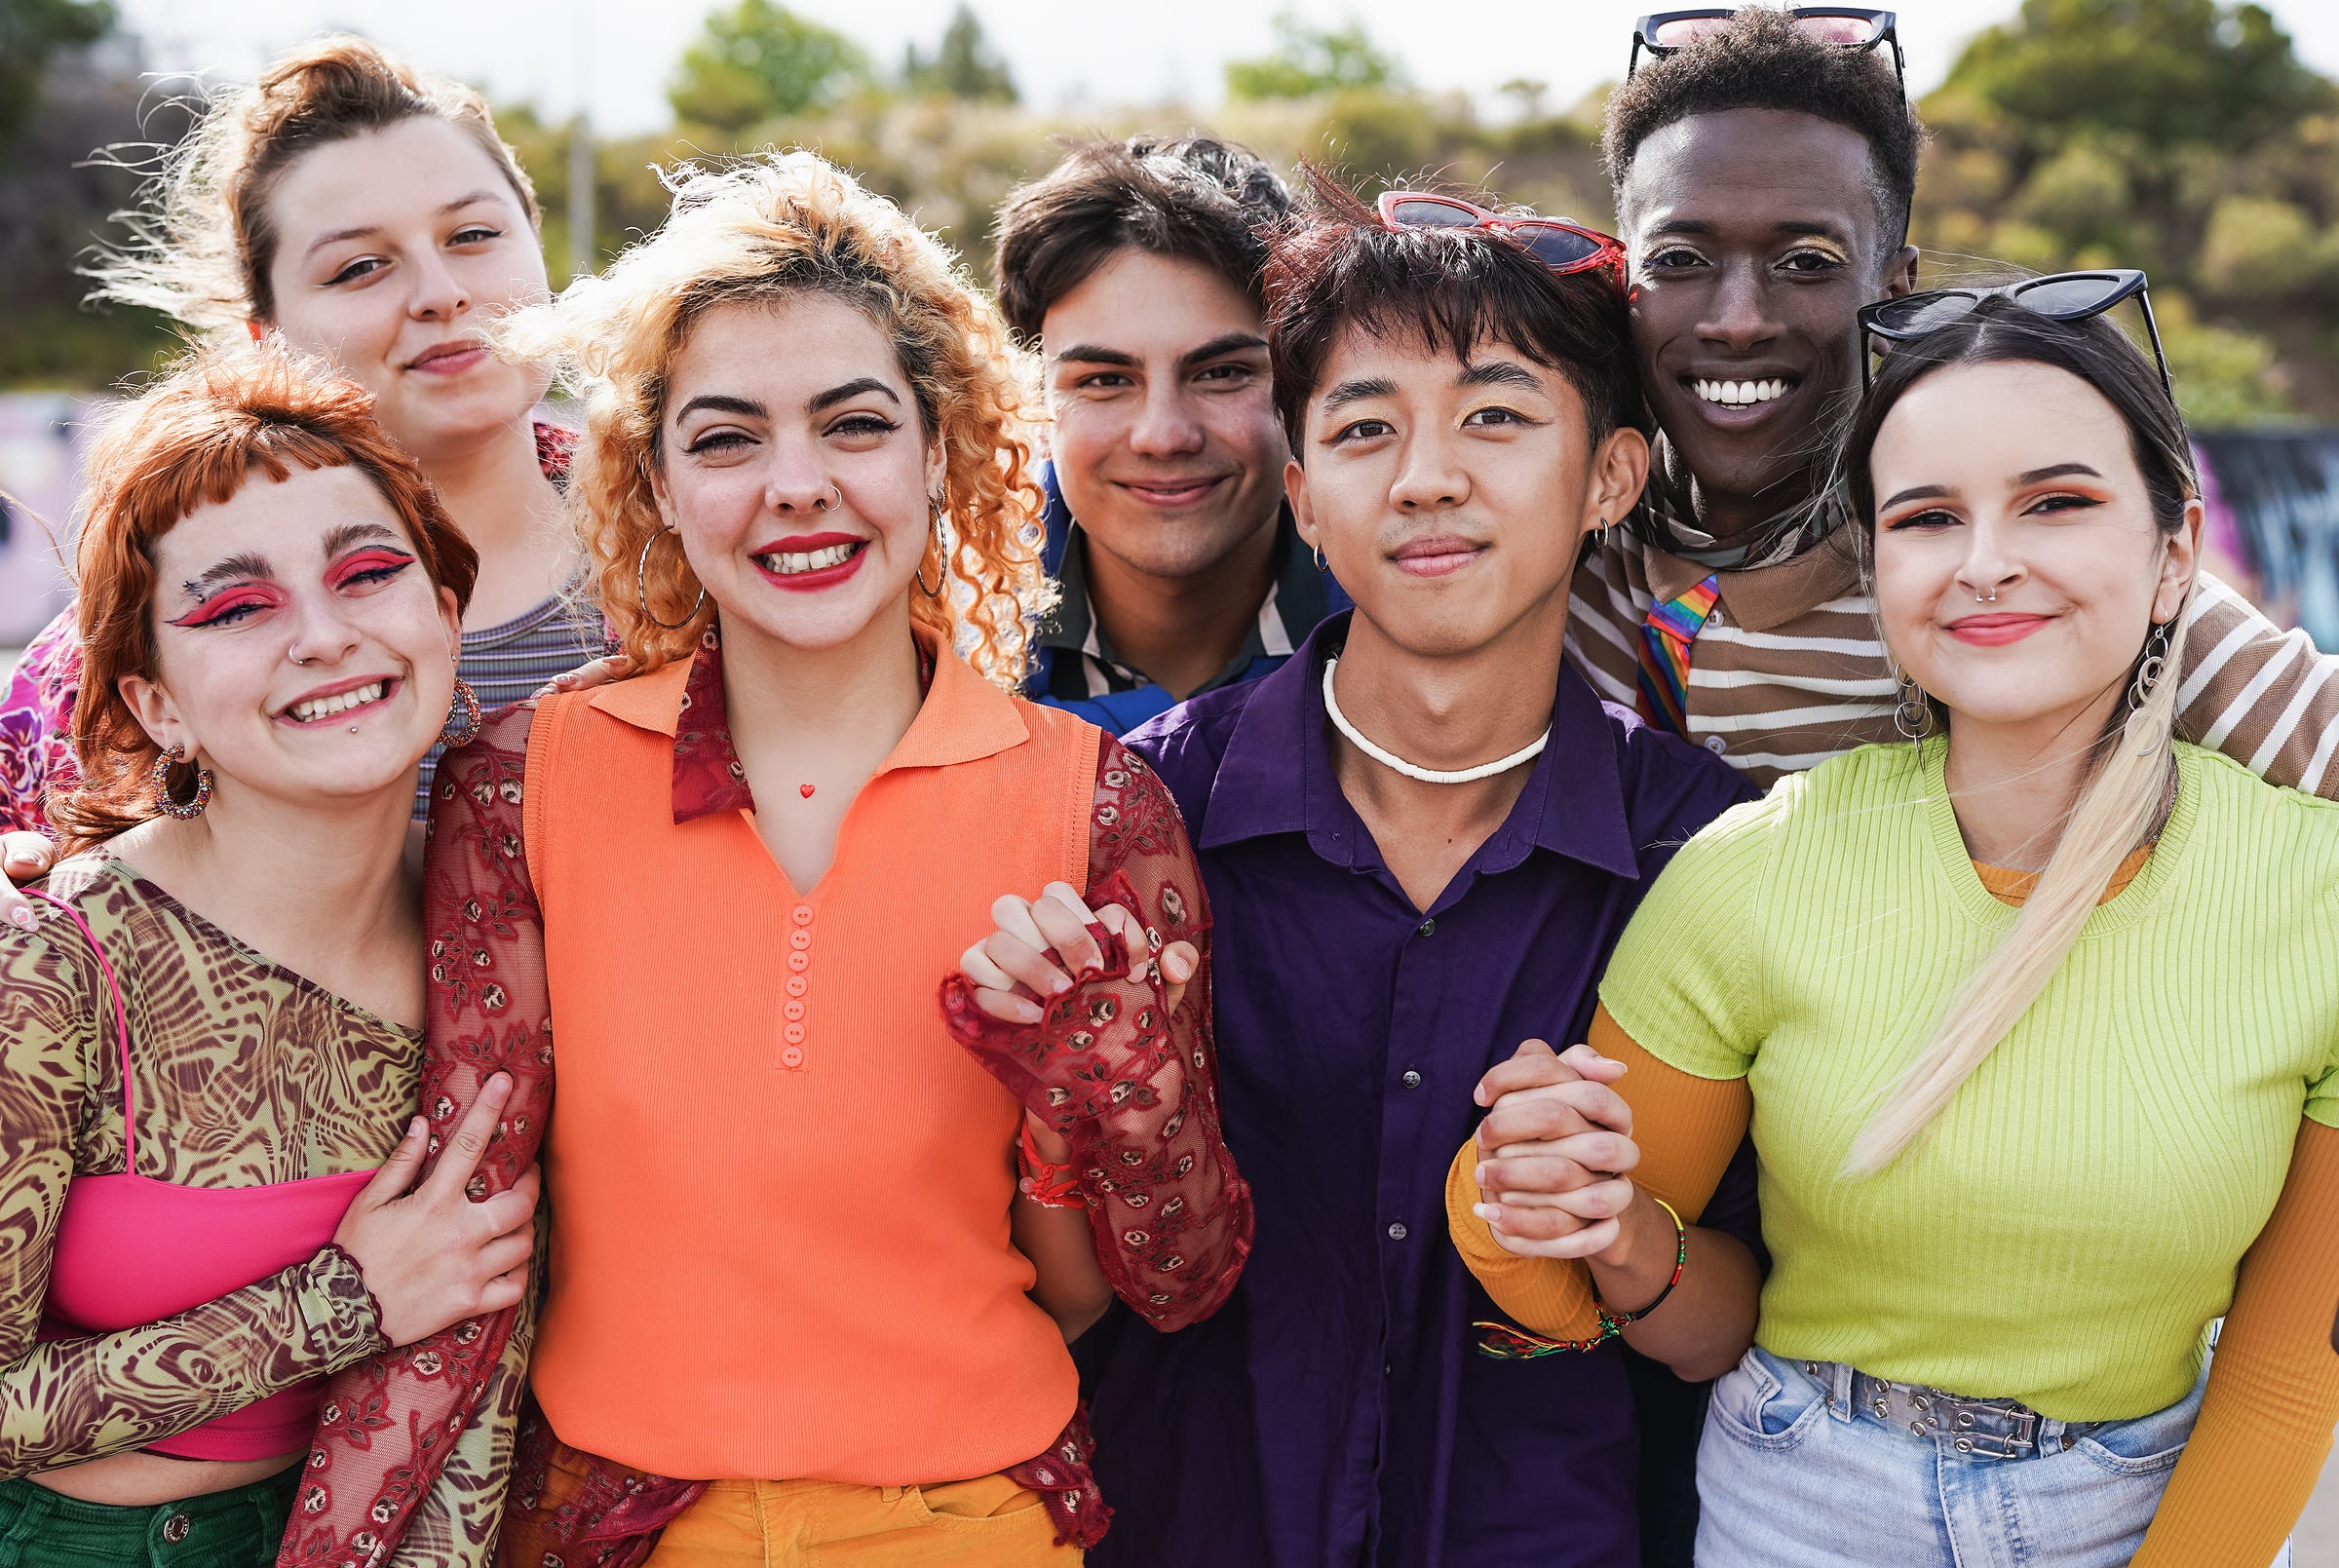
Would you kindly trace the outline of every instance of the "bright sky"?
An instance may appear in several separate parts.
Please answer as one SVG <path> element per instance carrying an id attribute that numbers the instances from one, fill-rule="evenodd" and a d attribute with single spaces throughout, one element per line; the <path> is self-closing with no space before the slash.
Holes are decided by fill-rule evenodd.
<path id="1" fill-rule="evenodd" d="M 1487 103 L 1503 82 L 1524 76 L 1549 82 L 1553 105 L 1564 105 L 1623 70 L 1633 19 L 1660 0 L 976 0 L 975 9 L 1030 104 L 1051 109 L 1180 100 L 1206 112 L 1219 102 L 1224 60 L 1261 53 L 1270 45 L 1269 17 L 1285 8 L 1326 25 L 1356 19 L 1426 88 L 1469 90 Z M 607 135 L 655 131 L 670 122 L 663 89 L 674 63 L 713 5 L 695 0 L 120 0 L 127 23 L 148 41 L 152 68 L 249 75 L 267 56 L 307 35 L 335 26 L 358 30 L 432 68 L 484 85 L 499 101 L 532 100 L 550 116 L 564 116 L 589 97 L 596 128 Z M 955 6 L 951 0 L 786 0 L 791 9 L 856 37 L 881 64 L 894 65 L 911 40 L 931 49 Z M 2017 0 L 1903 0 L 1898 24 L 1916 92 L 1937 85 L 1966 37 L 2017 12 Z M 2339 76 L 2339 6 L 2324 0 L 2270 0 L 2270 9 L 2318 69 Z"/>

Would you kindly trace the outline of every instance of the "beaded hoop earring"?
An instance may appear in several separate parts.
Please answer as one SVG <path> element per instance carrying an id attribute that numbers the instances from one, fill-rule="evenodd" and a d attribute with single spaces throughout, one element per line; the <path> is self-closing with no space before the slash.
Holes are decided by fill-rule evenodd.
<path id="1" fill-rule="evenodd" d="M 454 683 L 448 717 L 441 736 L 442 745 L 450 749 L 468 746 L 479 734 L 483 724 L 483 709 L 474 688 L 459 676 Z"/>
<path id="2" fill-rule="evenodd" d="M 181 803 L 172 796 L 170 776 L 173 766 L 188 761 L 188 754 L 182 746 L 173 746 L 158 754 L 150 774 L 155 806 L 159 812 L 182 821 L 192 820 L 203 814 L 211 800 L 213 788 L 213 776 L 210 769 L 197 768 L 195 792 L 188 801 Z"/>

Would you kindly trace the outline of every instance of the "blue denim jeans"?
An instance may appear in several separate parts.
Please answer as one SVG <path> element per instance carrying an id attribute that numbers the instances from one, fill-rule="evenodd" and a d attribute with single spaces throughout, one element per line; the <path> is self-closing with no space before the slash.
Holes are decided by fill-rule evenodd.
<path id="1" fill-rule="evenodd" d="M 1850 1369 L 1837 1363 L 1783 1361 L 1756 1346 L 1714 1388 L 1697 1467 L 1702 1509 L 1696 1552 L 1700 1568 L 2123 1568 L 2139 1547 L 2198 1416 L 2203 1385 L 2168 1407 L 2132 1420 L 2090 1424 L 2042 1423 L 2036 1456 L 2003 1459 L 1957 1453 L 1948 1434 L 1919 1437 L 1853 1405 Z M 2288 1568 L 2286 1548 L 2274 1568 Z"/>

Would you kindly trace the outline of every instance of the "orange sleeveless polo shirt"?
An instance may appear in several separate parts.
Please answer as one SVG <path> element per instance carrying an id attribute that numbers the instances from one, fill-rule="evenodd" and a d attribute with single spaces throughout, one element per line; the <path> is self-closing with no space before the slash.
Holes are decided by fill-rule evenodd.
<path id="1" fill-rule="evenodd" d="M 846 816 L 832 868 L 808 898 L 793 891 L 741 811 L 673 822 L 673 737 L 689 664 L 543 704 L 529 739 L 525 848 L 544 917 L 557 1084 L 544 1162 L 553 1231 L 547 1299 L 531 1374 L 552 1428 L 576 1447 L 664 1475 L 913 1484 L 985 1475 L 1042 1452 L 1076 1407 L 1075 1371 L 1054 1322 L 1025 1296 L 1035 1273 L 1009 1242 L 1019 1107 L 943 1030 L 937 991 L 966 946 L 989 931 L 992 900 L 1058 879 L 1085 887 L 1099 730 L 999 692 L 945 651 L 917 718 Z"/>

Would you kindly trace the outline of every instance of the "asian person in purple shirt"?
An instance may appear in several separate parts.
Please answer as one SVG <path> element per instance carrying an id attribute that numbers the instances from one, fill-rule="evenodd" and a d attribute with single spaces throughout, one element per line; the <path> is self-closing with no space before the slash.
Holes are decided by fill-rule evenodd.
<path id="1" fill-rule="evenodd" d="M 1624 515 L 1641 490 L 1648 454 L 1613 241 L 1568 226 L 1494 220 L 1438 198 L 1384 198 L 1385 218 L 1320 175 L 1299 220 L 1271 239 L 1267 309 L 1276 398 L 1295 454 L 1285 476 L 1300 539 L 1355 598 L 1271 675 L 1189 700 L 1130 738 L 1173 791 L 1201 855 L 1221 966 L 1212 981 L 1227 1135 L 1254 1185 L 1258 1233 L 1242 1285 L 1215 1320 L 1168 1336 L 1116 1318 L 1083 1341 L 1101 1481 L 1119 1517 L 1093 1563 L 1170 1567 L 1613 1568 L 1639 1560 L 1636 1415 L 1619 1346 L 1526 1357 L 1440 1234 L 1445 1163 L 1477 1120 L 1474 1084 L 1514 1052 L 1582 1037 L 1606 954 L 1674 845 L 1752 790 L 1710 755 L 1601 703 L 1561 655 L 1569 577 L 1591 534 Z M 1011 987 L 1060 992 L 1068 983 L 1043 932 L 1077 933 L 1089 916 L 1053 889 L 1034 905 L 1004 898 L 1000 930 L 966 960 L 997 1017 L 1030 1015 Z M 1750 1181 L 1736 1200 L 1751 1236 Z"/>

